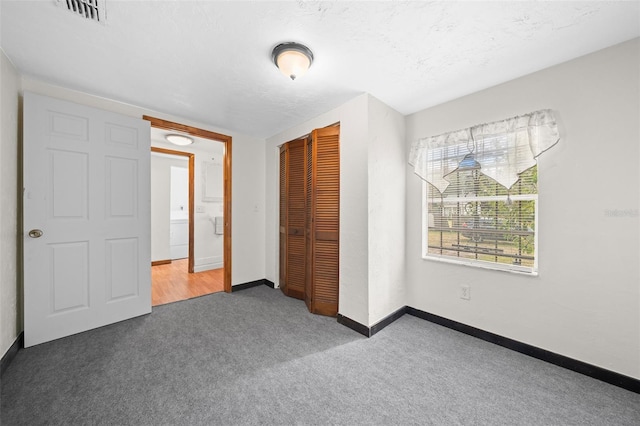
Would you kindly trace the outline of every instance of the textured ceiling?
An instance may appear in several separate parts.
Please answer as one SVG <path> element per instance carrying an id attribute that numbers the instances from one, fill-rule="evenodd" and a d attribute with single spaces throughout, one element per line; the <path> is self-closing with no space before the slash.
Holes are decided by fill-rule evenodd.
<path id="1" fill-rule="evenodd" d="M 19 1 L 0 1 L 0 45 L 15 66 L 25 74 L 59 85 L 254 136 L 265 138 L 327 111 L 366 91 L 405 115 L 618 43 L 640 35 L 640 2 L 558 1 L 448 2 L 262 1 L 106 1 L 107 21 L 99 24 L 68 12 L 65 0 Z M 279 73 L 269 58 L 273 46 L 285 41 L 298 41 L 312 48 L 316 59 L 307 76 L 292 82 Z"/>

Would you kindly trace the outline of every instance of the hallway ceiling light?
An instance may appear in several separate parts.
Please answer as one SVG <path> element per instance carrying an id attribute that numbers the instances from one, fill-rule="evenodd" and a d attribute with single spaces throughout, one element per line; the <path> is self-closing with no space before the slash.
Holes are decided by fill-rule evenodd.
<path id="1" fill-rule="evenodd" d="M 287 42 L 277 45 L 273 50 L 272 55 L 272 59 L 274 63 L 284 75 L 294 80 L 297 78 L 301 77 L 307 72 L 313 61 L 313 54 L 309 48 L 301 44 L 293 42 Z"/>
<path id="2" fill-rule="evenodd" d="M 186 136 L 175 134 L 170 134 L 165 136 L 166 140 L 171 143 L 175 145 L 184 146 L 192 144 L 195 141 L 191 138 Z"/>

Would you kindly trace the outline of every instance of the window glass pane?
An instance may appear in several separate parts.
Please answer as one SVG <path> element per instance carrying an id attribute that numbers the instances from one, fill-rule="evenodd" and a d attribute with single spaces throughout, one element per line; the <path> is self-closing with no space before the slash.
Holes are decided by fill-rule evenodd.
<path id="1" fill-rule="evenodd" d="M 425 255 L 429 257 L 445 257 L 514 266 L 519 270 L 534 271 L 536 250 L 535 242 L 537 195 L 537 166 L 529 169 L 521 174 L 519 180 L 508 190 L 480 172 L 480 168 L 470 164 L 465 168 L 465 161 L 461 162 L 461 167 L 446 177 L 451 183 L 442 194 L 432 185 L 427 184 L 427 213 L 426 224 L 428 228 Z"/>

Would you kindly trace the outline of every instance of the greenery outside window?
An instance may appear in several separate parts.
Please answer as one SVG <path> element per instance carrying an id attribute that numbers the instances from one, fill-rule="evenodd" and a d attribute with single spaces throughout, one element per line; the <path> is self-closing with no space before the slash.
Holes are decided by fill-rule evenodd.
<path id="1" fill-rule="evenodd" d="M 459 168 L 447 177 L 451 183 L 443 193 L 430 183 L 424 182 L 424 211 L 423 238 L 425 258 L 438 258 L 500 269 L 531 273 L 537 272 L 537 243 L 536 238 L 537 220 L 537 165 L 521 173 L 518 180 L 509 190 L 491 178 L 482 173 L 480 165 L 470 155 L 461 162 Z"/>

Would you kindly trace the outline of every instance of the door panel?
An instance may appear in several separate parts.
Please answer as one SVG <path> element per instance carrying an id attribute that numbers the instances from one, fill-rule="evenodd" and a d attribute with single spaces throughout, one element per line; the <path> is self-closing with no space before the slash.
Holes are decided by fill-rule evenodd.
<path id="1" fill-rule="evenodd" d="M 279 209 L 279 287 L 286 295 L 287 274 L 286 276 L 287 264 L 286 258 L 287 254 L 286 248 L 287 240 L 286 215 L 287 195 L 286 187 L 287 181 L 286 177 L 287 161 L 286 145 L 282 145 L 280 148 L 280 157 L 279 186 L 280 190 L 279 195 L 280 204 Z"/>
<path id="2" fill-rule="evenodd" d="M 151 312 L 150 281 L 150 249 L 149 122 L 31 93 L 24 93 L 24 270 L 25 346 L 30 346 Z M 37 229 L 44 231 L 39 238 L 31 238 L 28 231 Z"/>
<path id="3" fill-rule="evenodd" d="M 51 219 L 79 219 L 86 220 L 88 215 L 88 154 L 56 150 L 52 149 L 49 153 L 49 186 L 46 194 L 50 204 Z"/>
<path id="4" fill-rule="evenodd" d="M 309 137 L 305 144 L 305 166 L 304 170 L 305 176 L 305 291 L 304 298 L 307 308 L 312 312 L 312 281 L 313 249 L 312 226 L 313 196 L 313 138 Z"/>
<path id="5" fill-rule="evenodd" d="M 105 162 L 105 178 L 106 198 L 107 204 L 105 214 L 108 219 L 124 218 L 135 219 L 137 215 L 136 211 L 138 198 L 137 189 L 138 164 L 136 160 L 110 157 L 106 157 Z"/>
<path id="6" fill-rule="evenodd" d="M 339 127 L 329 127 L 312 131 L 312 147 L 313 151 L 312 172 L 312 183 L 313 189 L 310 202 L 311 218 L 310 262 L 311 312 L 324 315 L 336 316 L 338 310 L 339 276 L 339 215 L 340 193 L 339 179 L 340 175 L 339 134 Z"/>
<path id="7" fill-rule="evenodd" d="M 50 314 L 58 314 L 80 309 L 85 309 L 89 307 L 89 275 L 88 270 L 89 252 L 88 241 L 81 241 L 81 242 L 50 244 L 48 248 L 48 255 L 51 260 L 51 281 L 52 301 Z M 77 264 L 76 268 L 68 268 L 69 264 Z"/>
<path id="8" fill-rule="evenodd" d="M 287 176 L 287 269 L 287 295 L 300 299 L 304 299 L 304 269 L 305 255 L 304 251 L 305 219 L 304 166 L 304 140 L 296 140 L 286 144 L 288 153 Z"/>
<path id="9" fill-rule="evenodd" d="M 281 283 L 282 290 L 286 295 L 300 299 L 304 298 L 305 234 L 305 213 L 304 148 L 305 140 L 297 140 L 284 144 L 281 149 L 281 241 L 284 245 L 280 250 L 285 252 L 281 260 L 281 266 L 284 270 L 284 278 Z"/>
<path id="10" fill-rule="evenodd" d="M 106 267 L 107 303 L 116 301 L 120 299 L 138 296 L 139 292 L 138 279 L 138 238 L 123 238 L 121 239 L 112 239 L 106 241 Z"/>

